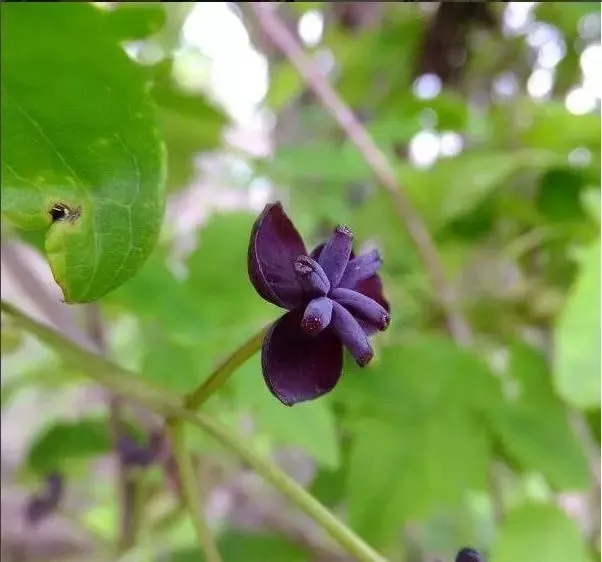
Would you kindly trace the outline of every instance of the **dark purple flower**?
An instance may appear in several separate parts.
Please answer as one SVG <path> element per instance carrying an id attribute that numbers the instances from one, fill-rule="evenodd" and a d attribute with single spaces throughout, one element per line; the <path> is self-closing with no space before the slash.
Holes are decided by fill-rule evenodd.
<path id="1" fill-rule="evenodd" d="M 475 550 L 471 548 L 463 548 L 456 554 L 455 562 L 484 562 L 483 557 Z"/>
<path id="2" fill-rule="evenodd" d="M 53 513 L 58 507 L 63 495 L 63 479 L 61 475 L 57 473 L 51 473 L 46 477 L 43 489 L 32 496 L 26 504 L 26 519 L 31 525 L 36 525 Z"/>
<path id="3" fill-rule="evenodd" d="M 389 305 L 382 294 L 382 285 L 377 272 L 382 263 L 378 250 L 356 256 L 352 249 L 353 234 L 346 226 L 338 226 L 328 241 L 308 253 L 301 237 L 279 203 L 273 203 L 266 206 L 256 221 L 252 230 L 248 254 L 248 271 L 253 286 L 264 299 L 288 311 L 268 331 L 262 349 L 262 370 L 268 388 L 285 406 L 314 399 L 332 390 L 341 377 L 343 362 L 343 345 L 347 348 L 360 366 L 367 365 L 374 354 L 368 338 L 377 331 L 386 329 L 389 324 Z"/>

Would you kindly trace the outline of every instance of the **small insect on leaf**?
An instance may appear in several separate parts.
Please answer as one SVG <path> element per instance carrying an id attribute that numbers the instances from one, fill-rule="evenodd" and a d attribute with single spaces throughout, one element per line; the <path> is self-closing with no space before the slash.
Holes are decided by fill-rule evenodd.
<path id="1" fill-rule="evenodd" d="M 53 223 L 61 221 L 66 219 L 73 222 L 79 218 L 80 214 L 80 208 L 72 209 L 66 205 L 62 203 L 57 203 L 53 205 L 49 211 Z"/>

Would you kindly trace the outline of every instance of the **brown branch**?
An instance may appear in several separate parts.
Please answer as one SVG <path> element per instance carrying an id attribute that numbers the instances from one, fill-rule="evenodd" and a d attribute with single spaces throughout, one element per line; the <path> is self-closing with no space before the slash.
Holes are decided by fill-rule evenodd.
<path id="1" fill-rule="evenodd" d="M 413 242 L 427 272 L 440 305 L 445 312 L 449 330 L 453 338 L 461 345 L 470 345 L 472 341 L 472 334 L 469 326 L 458 310 L 452 290 L 447 281 L 445 272 L 433 241 L 427 228 L 404 191 L 387 159 L 352 111 L 342 100 L 323 75 L 318 72 L 311 60 L 305 53 L 292 34 L 288 31 L 274 10 L 278 3 L 260 2 L 248 3 L 263 30 L 286 56 L 304 79 L 307 85 L 314 93 L 357 148 L 390 198 L 397 212 Z"/>

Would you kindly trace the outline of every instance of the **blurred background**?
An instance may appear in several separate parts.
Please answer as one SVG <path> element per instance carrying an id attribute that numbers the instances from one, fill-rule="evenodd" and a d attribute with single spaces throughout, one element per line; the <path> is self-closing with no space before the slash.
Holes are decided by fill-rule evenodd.
<path id="1" fill-rule="evenodd" d="M 600 545 L 600 105 L 602 93 L 599 2 L 298 2 L 279 5 L 278 15 L 388 156 L 405 190 L 430 231 L 475 339 L 474 350 L 461 350 L 453 343 L 424 269 L 400 219 L 366 163 L 257 20 L 247 2 L 97 3 L 99 8 L 119 14 L 126 52 L 142 65 L 158 67 L 153 89 L 168 151 L 168 203 L 161 243 L 140 274 L 92 308 L 63 306 L 35 234 L 2 241 L 2 296 L 40 319 L 102 333 L 110 357 L 177 394 L 196 388 L 219 360 L 280 313 L 257 297 L 245 273 L 248 237 L 254 218 L 267 202 L 279 198 L 310 245 L 321 241 L 338 222 L 350 225 L 360 246 L 377 246 L 383 252 L 385 293 L 392 306 L 392 327 L 374 339 L 375 361 L 361 372 L 349 363 L 342 383 L 326 399 L 285 409 L 264 387 L 257 356 L 248 362 L 205 408 L 240 433 L 254 449 L 268 455 L 393 562 L 450 562 L 461 545 L 479 548 L 491 562 L 583 562 L 599 559 Z M 107 433 L 107 397 L 51 352 L 2 319 L 2 561 L 109 560 L 119 529 L 115 460 Z M 300 514 L 239 461 L 197 430 L 189 430 L 207 515 L 226 561 L 350 561 L 314 523 Z M 200 561 L 194 531 L 180 505 L 169 461 L 135 469 L 144 501 L 138 542 L 120 561 Z M 65 491 L 60 507 L 34 524 L 26 517 L 27 507 L 51 471 L 60 467 Z M 157 419 L 126 404 L 139 432 L 158 427 Z"/>

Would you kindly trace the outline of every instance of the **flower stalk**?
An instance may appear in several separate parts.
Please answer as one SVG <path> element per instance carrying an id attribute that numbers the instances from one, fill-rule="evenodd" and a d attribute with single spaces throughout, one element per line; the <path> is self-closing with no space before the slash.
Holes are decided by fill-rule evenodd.
<path id="1" fill-rule="evenodd" d="M 172 450 L 178 469 L 182 493 L 182 499 L 192 518 L 199 544 L 204 553 L 206 562 L 222 562 L 218 547 L 202 512 L 201 497 L 197 479 L 192 462 L 191 455 L 187 452 L 184 427 L 176 418 L 176 422 L 169 424 L 168 431 L 171 440 Z"/>

